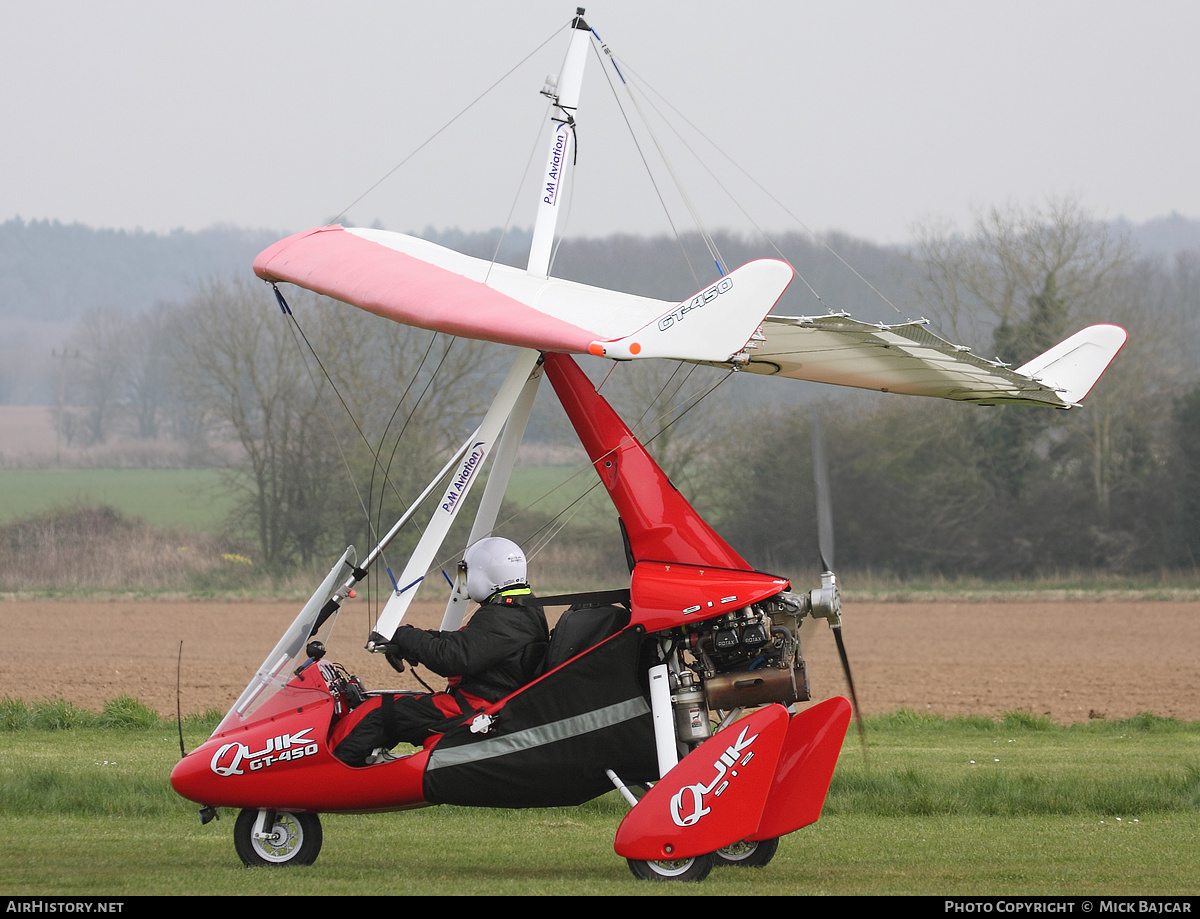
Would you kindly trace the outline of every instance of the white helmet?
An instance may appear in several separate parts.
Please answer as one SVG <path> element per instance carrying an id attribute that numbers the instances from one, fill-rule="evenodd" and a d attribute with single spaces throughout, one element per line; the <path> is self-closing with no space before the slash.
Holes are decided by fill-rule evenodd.
<path id="1" fill-rule="evenodd" d="M 490 537 L 481 540 L 469 547 L 464 554 L 462 562 L 467 574 L 467 593 L 472 600 L 482 603 L 498 590 L 515 585 L 526 585 L 527 567 L 525 555 L 520 547 L 510 540 L 499 537 Z"/>

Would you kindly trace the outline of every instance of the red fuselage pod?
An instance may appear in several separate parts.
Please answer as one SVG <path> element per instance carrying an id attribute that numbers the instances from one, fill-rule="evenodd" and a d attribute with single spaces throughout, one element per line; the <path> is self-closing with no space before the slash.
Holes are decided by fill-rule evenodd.
<path id="1" fill-rule="evenodd" d="M 425 806 L 421 783 L 428 753 L 423 750 L 388 763 L 353 769 L 333 756 L 328 744 L 337 708 L 318 666 L 311 666 L 292 679 L 241 725 L 227 726 L 228 719 L 207 742 L 183 758 L 171 772 L 171 786 L 185 798 L 213 807 L 264 808 L 294 812 L 357 812 L 397 810 Z"/>
<path id="2" fill-rule="evenodd" d="M 788 589 L 791 585 L 788 580 L 764 573 L 663 562 L 639 561 L 635 566 L 631 583 L 632 622 L 654 632 L 703 620 L 757 603 Z"/>
<path id="3" fill-rule="evenodd" d="M 786 708 L 777 704 L 763 708 L 717 733 L 682 760 L 636 804 L 620 825 L 613 847 L 623 857 L 651 861 L 682 859 L 702 855 L 746 838 L 757 830 L 789 722 Z"/>

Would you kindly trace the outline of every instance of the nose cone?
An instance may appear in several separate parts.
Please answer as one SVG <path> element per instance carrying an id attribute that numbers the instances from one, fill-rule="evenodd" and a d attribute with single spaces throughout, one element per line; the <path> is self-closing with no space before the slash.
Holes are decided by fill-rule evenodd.
<path id="1" fill-rule="evenodd" d="M 176 793 L 185 798 L 200 803 L 211 803 L 213 781 L 216 777 L 209 767 L 208 756 L 195 751 L 178 762 L 172 770 L 170 777 L 171 784 Z"/>

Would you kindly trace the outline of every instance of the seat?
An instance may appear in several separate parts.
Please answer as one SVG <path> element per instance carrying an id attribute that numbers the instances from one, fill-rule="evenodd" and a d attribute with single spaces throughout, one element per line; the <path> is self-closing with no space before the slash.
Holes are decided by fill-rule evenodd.
<path id="1" fill-rule="evenodd" d="M 577 655 L 589 649 L 627 626 L 630 620 L 630 612 L 621 606 L 587 605 L 583 606 L 573 606 L 562 614 L 551 634 L 542 669 L 543 673 L 551 671 Z"/>

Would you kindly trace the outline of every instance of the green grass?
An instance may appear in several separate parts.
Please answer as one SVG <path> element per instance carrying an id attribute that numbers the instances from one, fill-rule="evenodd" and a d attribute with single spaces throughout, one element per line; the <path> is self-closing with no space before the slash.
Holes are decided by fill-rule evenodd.
<path id="1" fill-rule="evenodd" d="M 1141 819 L 1146 814 L 1200 813 L 1200 725 L 1147 715 L 1115 722 L 1097 721 L 1064 726 L 1024 713 L 1010 713 L 999 721 L 983 718 L 942 719 L 903 711 L 869 721 L 868 750 L 864 759 L 854 736 L 848 737 L 831 791 L 827 813 L 859 813 L 883 816 L 936 816 L 1029 817 L 1090 815 L 1118 822 Z"/>
<path id="2" fill-rule="evenodd" d="M 182 526 L 206 532 L 220 531 L 237 500 L 223 488 L 222 471 L 215 469 L 184 469 L 86 468 L 82 469 L 24 469 L 0 470 L 0 524 L 31 516 L 65 504 L 106 505 L 114 507 L 127 516 L 140 517 L 155 526 Z M 507 495 L 515 508 L 531 507 L 534 512 L 555 515 L 599 480 L 590 466 L 517 466 L 510 483 Z M 581 513 L 584 523 L 610 519 L 615 513 L 603 488 L 596 488 L 585 500 Z"/>
<path id="3" fill-rule="evenodd" d="M 42 513 L 57 507 L 76 503 L 94 506 L 105 505 L 114 507 L 127 516 L 138 517 L 155 526 L 183 527 L 203 532 L 220 532 L 234 506 L 234 498 L 221 488 L 222 472 L 214 469 L 181 469 L 90 468 L 80 469 L 0 470 L 0 524 Z"/>
<path id="4" fill-rule="evenodd" d="M 525 510 L 535 514 L 553 516 L 565 510 L 565 516 L 573 514 L 573 520 L 584 525 L 612 523 L 615 528 L 616 512 L 594 469 L 588 463 L 581 466 L 560 465 L 519 466 L 515 468 L 506 491 L 506 500 L 513 509 Z M 567 509 L 578 499 L 578 508 Z"/>
<path id="5" fill-rule="evenodd" d="M 325 815 L 323 852 L 313 868 L 245 870 L 234 853 L 231 836 L 234 813 L 201 827 L 194 805 L 173 795 L 166 778 L 179 753 L 176 726 L 130 699 L 113 700 L 99 713 L 82 712 L 64 704 L 0 701 L 0 831 L 7 842 L 0 857 L 0 888 L 9 895 L 50 894 L 345 894 L 932 895 L 1194 895 L 1198 889 L 1195 867 L 1200 858 L 1200 725 L 1149 716 L 1065 727 L 1028 716 L 944 719 L 904 712 L 869 720 L 867 759 L 849 735 L 822 820 L 783 839 L 776 859 L 764 870 L 720 869 L 701 885 L 661 885 L 635 881 L 611 843 L 626 807 L 614 793 L 578 808 L 508 811 L 447 807 L 380 815 Z M 218 715 L 185 722 L 185 743 L 192 750 L 206 738 Z"/>
<path id="6" fill-rule="evenodd" d="M 0 525 L 68 505 L 111 506 L 127 517 L 140 518 L 154 527 L 178 527 L 209 534 L 222 533 L 238 498 L 223 487 L 222 471 L 214 469 L 85 469 L 0 469 Z M 844 570 L 838 573 L 846 599 L 920 602 L 940 600 L 1010 600 L 1105 597 L 1110 598 L 1191 600 L 1200 598 L 1200 579 L 1195 571 L 1162 572 L 1131 577 L 1100 572 L 1046 572 L 1025 580 L 994 581 L 983 578 L 901 578 L 882 572 Z M 552 557 L 545 566 L 552 571 L 567 571 L 591 586 L 611 586 L 604 577 L 591 584 L 588 565 L 602 551 L 609 563 L 601 569 L 622 569 L 623 562 L 614 509 L 590 465 L 518 465 L 509 486 L 501 526 L 519 509 L 529 515 L 512 523 L 515 534 L 563 511 L 569 528 L 549 545 L 549 552 L 564 550 L 564 558 Z M 203 595 L 246 591 L 247 584 L 214 576 L 212 583 L 197 586 Z M 794 578 L 797 584 L 806 584 L 817 575 L 809 563 L 782 567 L 777 573 Z M 573 582 L 553 585 L 565 591 L 586 585 Z M 578 551 L 572 556 L 571 533 L 577 533 Z M 566 509 L 586 492 L 576 509 Z"/>

